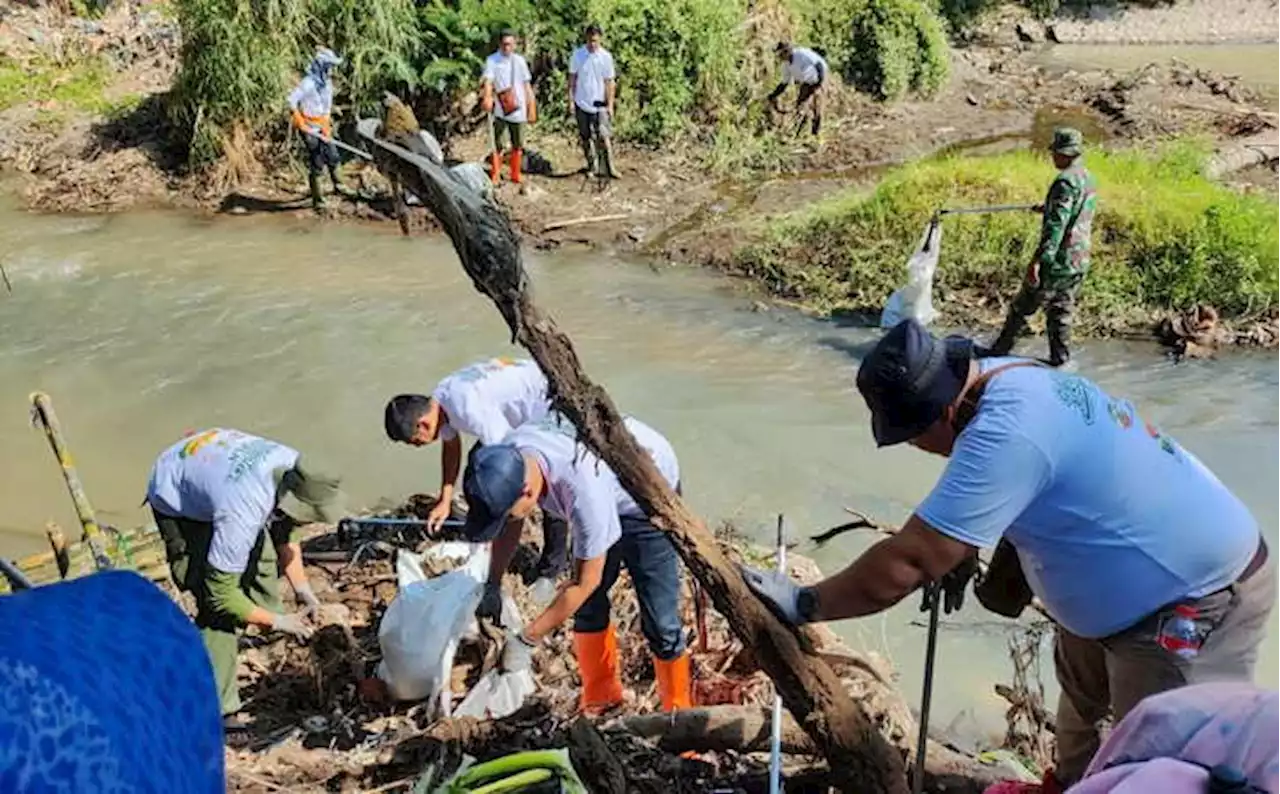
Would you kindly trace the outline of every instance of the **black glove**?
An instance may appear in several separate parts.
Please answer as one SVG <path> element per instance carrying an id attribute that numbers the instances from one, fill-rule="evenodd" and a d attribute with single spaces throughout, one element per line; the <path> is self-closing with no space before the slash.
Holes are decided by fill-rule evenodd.
<path id="1" fill-rule="evenodd" d="M 950 571 L 941 578 L 938 589 L 943 597 L 943 613 L 948 614 L 957 611 L 962 607 L 966 588 L 978 570 L 978 560 L 976 554 L 968 556 Z M 936 589 L 928 584 L 924 589 L 920 611 L 925 612 L 930 611 L 932 605 L 930 596 Z"/>
<path id="2" fill-rule="evenodd" d="M 502 595 L 500 583 L 488 582 L 485 586 L 484 593 L 475 613 L 477 618 L 489 618 L 496 624 L 501 625 Z"/>

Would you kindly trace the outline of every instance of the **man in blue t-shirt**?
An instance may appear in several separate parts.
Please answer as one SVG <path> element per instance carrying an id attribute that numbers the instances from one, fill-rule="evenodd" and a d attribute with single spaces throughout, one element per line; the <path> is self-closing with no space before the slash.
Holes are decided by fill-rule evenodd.
<path id="1" fill-rule="evenodd" d="M 898 534 L 875 545 L 843 571 L 806 589 L 775 573 L 746 569 L 747 581 L 794 623 L 859 617 L 881 612 L 931 580 L 962 591 L 977 550 L 1003 541 L 1013 548 L 1026 583 L 1056 622 L 1055 667 L 1062 690 L 1057 717 L 1058 763 L 1051 780 L 1064 788 L 1079 779 L 1099 745 L 1098 725 L 1109 713 L 1119 720 L 1145 696 L 1191 683 L 1228 679 L 1250 680 L 1275 596 L 1275 575 L 1257 525 L 1247 508 L 1192 454 L 1138 416 L 1131 402 L 1111 397 L 1085 378 L 1054 371 L 1023 359 L 974 359 L 972 341 L 954 337 L 939 341 L 912 319 L 891 329 L 861 364 L 856 382 L 871 411 L 873 435 L 880 447 L 904 442 L 950 459 L 941 479 Z"/>

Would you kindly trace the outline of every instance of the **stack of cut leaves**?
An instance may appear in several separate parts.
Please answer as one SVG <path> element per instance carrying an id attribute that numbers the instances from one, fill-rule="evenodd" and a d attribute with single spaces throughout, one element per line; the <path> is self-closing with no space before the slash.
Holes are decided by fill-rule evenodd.
<path id="1" fill-rule="evenodd" d="M 413 794 L 504 794 L 508 792 L 559 791 L 565 794 L 589 794 L 574 769 L 567 749 L 553 749 L 515 753 L 474 766 L 474 759 L 468 756 L 454 775 L 437 787 L 433 782 L 438 769 L 435 765 L 429 766 L 412 788 Z"/>

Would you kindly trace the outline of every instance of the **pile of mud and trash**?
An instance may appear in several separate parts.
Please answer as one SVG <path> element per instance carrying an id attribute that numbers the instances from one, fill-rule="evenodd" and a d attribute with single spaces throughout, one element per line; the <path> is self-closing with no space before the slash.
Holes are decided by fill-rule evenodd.
<path id="1" fill-rule="evenodd" d="M 499 676 L 504 629 L 466 614 L 467 627 L 453 649 L 427 648 L 447 661 L 443 695 L 405 701 L 393 696 L 378 634 L 400 592 L 406 569 L 418 568 L 427 581 L 439 581 L 467 564 L 464 544 L 446 536 L 427 538 L 422 522 L 435 499 L 418 495 L 399 508 L 381 513 L 382 522 L 307 527 L 302 547 L 308 575 L 324 606 L 313 616 L 317 630 L 305 645 L 275 634 L 245 636 L 239 673 L 246 730 L 228 735 L 227 770 L 229 792 L 432 792 L 484 790 L 444 785 L 461 768 L 527 751 L 558 751 L 538 756 L 548 765 L 563 764 L 572 774 L 530 775 L 531 785 L 494 791 L 685 792 L 751 792 L 768 790 L 773 684 L 686 575 L 681 615 L 690 633 L 695 709 L 661 713 L 651 659 L 640 631 L 638 603 L 624 571 L 613 592 L 613 620 L 619 635 L 626 702 L 608 713 L 587 717 L 578 711 L 579 678 L 568 625 L 550 634 L 534 655 L 532 692 L 497 719 L 477 698 L 478 691 Z M 914 753 L 916 721 L 885 660 L 849 649 L 829 630 L 817 628 L 814 646 L 892 744 L 907 757 Z M 930 741 L 925 791 L 981 791 L 995 780 L 1031 775 L 1006 756 L 980 759 Z M 788 715 L 782 727 L 783 772 L 790 791 L 826 791 L 827 765 L 806 734 Z M 541 536 L 536 519 L 531 519 L 502 585 L 510 597 L 503 623 L 514 606 L 527 621 L 539 612 L 545 595 L 532 590 Z M 716 534 L 721 546 L 736 561 L 768 566 L 772 552 L 743 543 L 727 525 Z M 811 560 L 791 554 L 787 568 L 799 580 L 814 581 L 821 575 Z"/>

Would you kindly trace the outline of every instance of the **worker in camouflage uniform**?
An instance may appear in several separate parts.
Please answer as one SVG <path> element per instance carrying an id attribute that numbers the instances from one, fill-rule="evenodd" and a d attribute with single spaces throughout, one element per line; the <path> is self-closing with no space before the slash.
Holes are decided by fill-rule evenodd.
<path id="1" fill-rule="evenodd" d="M 1070 330 L 1073 306 L 1090 262 L 1091 228 L 1096 206 L 1096 180 L 1082 164 L 1083 135 L 1073 128 L 1060 128 L 1055 131 L 1050 149 L 1058 173 L 1050 187 L 1045 203 L 1036 207 L 1043 215 L 1040 241 L 1027 272 L 1026 280 L 1012 302 L 1002 330 L 990 350 L 991 355 L 1002 356 L 1010 353 L 1029 316 L 1043 304 L 1045 312 L 1051 366 L 1063 366 L 1069 359 Z"/>

